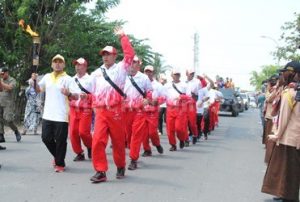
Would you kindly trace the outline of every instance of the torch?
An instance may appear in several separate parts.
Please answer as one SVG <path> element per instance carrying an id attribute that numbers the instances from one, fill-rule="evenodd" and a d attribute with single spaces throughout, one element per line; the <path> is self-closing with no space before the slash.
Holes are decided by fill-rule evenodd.
<path id="1" fill-rule="evenodd" d="M 32 38 L 33 42 L 32 53 L 32 57 L 33 61 L 32 62 L 33 67 L 33 72 L 36 73 L 39 64 L 39 60 L 40 42 L 40 38 L 38 34 L 31 29 L 30 25 L 25 24 L 24 20 L 22 19 L 21 19 L 18 24 L 22 27 L 23 31 L 29 33 Z M 34 88 L 36 88 L 36 80 L 34 80 Z"/>

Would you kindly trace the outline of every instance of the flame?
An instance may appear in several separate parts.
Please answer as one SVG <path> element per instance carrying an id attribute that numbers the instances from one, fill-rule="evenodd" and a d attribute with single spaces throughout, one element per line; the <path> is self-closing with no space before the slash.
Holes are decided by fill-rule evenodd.
<path id="1" fill-rule="evenodd" d="M 26 25 L 24 20 L 22 18 L 21 21 L 20 19 L 18 23 L 19 25 L 20 26 L 21 26 L 23 30 L 30 34 L 32 37 L 38 37 L 39 36 L 38 33 L 37 33 L 33 31 L 32 30 L 30 26 L 31 25 Z"/>

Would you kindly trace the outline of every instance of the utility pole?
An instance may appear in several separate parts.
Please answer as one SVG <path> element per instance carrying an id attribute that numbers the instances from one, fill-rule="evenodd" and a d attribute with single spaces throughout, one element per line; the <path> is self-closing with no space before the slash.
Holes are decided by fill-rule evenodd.
<path id="1" fill-rule="evenodd" d="M 199 74 L 200 73 L 199 64 L 199 34 L 196 32 L 194 35 L 194 69 L 196 74 Z"/>

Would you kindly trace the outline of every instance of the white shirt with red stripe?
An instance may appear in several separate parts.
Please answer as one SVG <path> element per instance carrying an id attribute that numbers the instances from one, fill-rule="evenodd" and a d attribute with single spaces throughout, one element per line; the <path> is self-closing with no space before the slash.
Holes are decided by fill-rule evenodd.
<path id="1" fill-rule="evenodd" d="M 185 99 L 189 96 L 191 96 L 191 93 L 187 86 L 188 85 L 184 82 L 179 81 L 181 82 L 177 83 L 174 83 L 177 88 L 183 95 L 180 95 L 180 93 L 176 91 L 172 84 L 173 84 L 172 82 L 168 83 L 167 82 L 164 86 L 164 90 L 166 97 L 166 104 L 170 106 L 180 106 L 180 102 L 183 98 Z"/>
<path id="2" fill-rule="evenodd" d="M 198 92 L 201 87 L 200 81 L 198 79 L 194 78 L 192 80 L 185 82 L 187 83 L 187 87 L 188 87 L 190 92 L 196 95 L 198 95 Z"/>
<path id="3" fill-rule="evenodd" d="M 155 99 L 160 99 L 158 98 L 163 97 L 164 99 L 165 95 L 165 94 L 163 90 L 163 85 L 161 83 L 154 79 L 151 83 L 152 85 L 153 90 L 152 94 L 152 98 Z"/>
<path id="4" fill-rule="evenodd" d="M 82 87 L 91 93 L 93 90 L 93 77 L 86 73 L 85 75 L 80 78 L 76 75 L 73 77 L 72 78 L 70 85 L 70 92 L 79 94 L 84 93 L 79 87 L 75 80 L 75 78 L 77 78 Z M 71 100 L 70 102 L 70 106 L 74 107 L 85 108 L 91 108 L 91 94 L 88 94 L 86 99 L 80 99 L 80 96 L 78 100 Z"/>
<path id="5" fill-rule="evenodd" d="M 131 108 L 141 108 L 143 105 L 143 99 L 144 99 L 140 92 L 134 87 L 128 76 L 127 76 L 124 89 L 124 92 L 126 95 L 127 96 L 125 101 L 126 107 Z M 134 76 L 132 76 L 133 79 L 137 85 L 146 95 L 151 91 L 152 91 L 152 87 L 150 79 L 144 74 L 138 71 Z"/>
<path id="6" fill-rule="evenodd" d="M 122 48 L 124 56 L 123 60 L 120 62 L 111 66 L 111 67 L 107 68 L 103 65 L 94 71 L 91 75 L 94 79 L 93 98 L 93 107 L 113 106 L 122 104 L 123 97 L 112 87 L 110 83 L 106 81 L 103 75 L 101 68 L 105 69 L 106 73 L 115 84 L 122 90 L 124 89 L 125 82 L 128 70 L 132 63 L 135 53 L 130 43 L 129 39 L 126 35 L 122 35 L 120 38 Z"/>
<path id="7" fill-rule="evenodd" d="M 94 85 L 93 96 L 94 94 L 93 105 L 94 107 L 109 106 L 113 106 L 119 104 L 121 104 L 122 100 L 122 96 L 111 86 L 109 82 L 106 81 L 103 75 L 101 68 L 105 69 L 106 73 L 113 82 L 122 90 L 124 89 L 125 81 L 129 64 L 125 64 L 123 61 L 116 64 L 115 64 L 109 68 L 108 69 L 103 65 L 91 74 L 94 78 Z"/>
<path id="8" fill-rule="evenodd" d="M 161 83 L 154 79 L 151 83 L 153 90 L 151 94 L 151 101 L 157 101 L 157 105 L 149 105 L 145 106 L 145 111 L 154 112 L 154 111 L 158 111 L 159 107 L 162 103 L 165 103 L 165 94 L 163 90 L 163 85 Z"/>

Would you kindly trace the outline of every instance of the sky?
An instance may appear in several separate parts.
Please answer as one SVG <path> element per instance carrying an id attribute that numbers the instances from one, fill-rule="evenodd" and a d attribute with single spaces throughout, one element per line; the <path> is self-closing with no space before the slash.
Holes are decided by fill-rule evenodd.
<path id="1" fill-rule="evenodd" d="M 187 69 L 194 67 L 194 33 L 199 33 L 199 65 L 196 70 L 197 74 L 206 74 L 214 79 L 216 75 L 232 78 L 236 86 L 246 90 L 252 90 L 255 88 L 250 85 L 250 71 L 260 71 L 263 65 L 277 64 L 278 61 L 271 55 L 272 51 L 276 50 L 277 44 L 284 45 L 279 39 L 282 32 L 281 27 L 286 22 L 290 22 L 296 19 L 294 12 L 300 12 L 300 0 L 209 0 L 121 0 L 120 4 L 116 7 L 111 9 L 105 16 L 110 20 L 122 20 L 126 21 L 124 28 L 126 33 L 131 34 L 140 39 L 149 39 L 146 43 L 150 45 L 154 51 L 162 54 L 164 65 L 169 65 L 175 68 L 179 68 L 183 73 Z M 287 61 L 279 61 L 280 65 L 284 65 Z M 268 36 L 264 39 L 260 36 Z M 183 80 L 186 78 L 183 74 Z"/>

